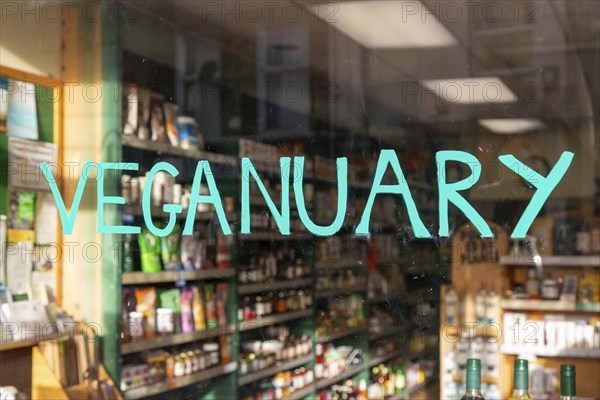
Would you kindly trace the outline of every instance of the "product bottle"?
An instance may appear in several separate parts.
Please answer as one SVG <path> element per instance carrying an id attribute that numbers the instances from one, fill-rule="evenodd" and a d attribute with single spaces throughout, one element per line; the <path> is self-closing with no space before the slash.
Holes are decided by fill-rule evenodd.
<path id="1" fill-rule="evenodd" d="M 560 399 L 563 400 L 576 400 L 576 370 L 574 365 L 561 365 L 560 374 L 560 388 L 561 392 Z"/>
<path id="2" fill-rule="evenodd" d="M 481 364 L 479 359 L 468 359 L 466 369 L 467 376 L 466 377 L 466 391 L 460 400 L 483 400 L 483 397 L 480 391 L 481 385 Z"/>
<path id="3" fill-rule="evenodd" d="M 453 289 L 455 288 L 450 288 L 447 292 L 445 296 L 446 316 L 446 323 L 450 324 L 458 322 L 458 293 Z"/>
<path id="4" fill-rule="evenodd" d="M 529 297 L 530 298 L 538 298 L 540 293 L 539 292 L 539 282 L 537 278 L 536 270 L 534 268 L 530 268 L 528 272 L 528 278 L 526 282 L 526 290 Z"/>
<path id="5" fill-rule="evenodd" d="M 478 291 L 476 298 L 476 319 L 478 324 L 482 324 L 485 322 L 486 316 L 487 296 L 487 292 L 483 288 Z"/>
<path id="6" fill-rule="evenodd" d="M 514 388 L 509 400 L 523 400 L 532 399 L 528 393 L 529 384 L 528 369 L 528 361 L 523 359 L 516 359 L 514 365 Z"/>
<path id="7" fill-rule="evenodd" d="M 499 323 L 498 313 L 500 305 L 500 300 L 499 295 L 493 290 L 488 293 L 487 297 L 486 312 L 486 323 L 489 324 L 495 323 Z"/>

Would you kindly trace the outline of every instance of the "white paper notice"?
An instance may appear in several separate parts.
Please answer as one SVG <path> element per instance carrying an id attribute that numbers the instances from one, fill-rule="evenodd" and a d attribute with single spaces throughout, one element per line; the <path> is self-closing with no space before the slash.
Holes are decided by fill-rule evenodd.
<path id="1" fill-rule="evenodd" d="M 31 281 L 33 254 L 33 242 L 17 242 L 7 244 L 7 260 L 6 271 L 7 285 L 11 290 L 13 294 L 21 294 L 28 293 Z"/>
<path id="2" fill-rule="evenodd" d="M 17 137 L 34 140 L 38 140 L 38 128 L 37 113 L 35 91 L 35 84 L 14 80 L 9 83 L 15 86 L 8 89 L 7 120 L 7 130 L 9 136 Z"/>
<path id="3" fill-rule="evenodd" d="M 53 197 L 51 193 L 38 193 L 36 200 L 35 223 L 35 227 L 36 243 L 41 244 L 53 244 L 57 242 L 57 208 Z"/>
<path id="4" fill-rule="evenodd" d="M 38 142 L 13 138 L 9 138 L 9 164 L 7 172 L 9 180 L 9 186 L 13 189 L 40 191 L 50 191 L 50 186 L 40 170 L 40 167 L 43 162 L 47 162 L 53 174 L 57 172 L 57 145 L 52 143 Z"/>

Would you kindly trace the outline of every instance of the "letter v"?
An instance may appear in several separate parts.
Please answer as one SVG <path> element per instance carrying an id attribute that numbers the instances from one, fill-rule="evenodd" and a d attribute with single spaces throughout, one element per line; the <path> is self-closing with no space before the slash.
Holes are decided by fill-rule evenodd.
<path id="1" fill-rule="evenodd" d="M 93 166 L 93 162 L 88 160 L 85 164 L 78 182 L 71 209 L 71 215 L 68 214 L 63 200 L 54 178 L 46 162 L 41 164 L 40 168 L 49 185 L 57 207 L 63 228 L 64 234 L 72 234 L 77 214 L 86 181 L 88 177 L 90 168 Z"/>

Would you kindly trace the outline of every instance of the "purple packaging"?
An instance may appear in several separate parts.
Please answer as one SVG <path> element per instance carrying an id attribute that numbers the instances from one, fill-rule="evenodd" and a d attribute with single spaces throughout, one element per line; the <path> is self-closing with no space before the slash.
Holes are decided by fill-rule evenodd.
<path id="1" fill-rule="evenodd" d="M 192 308 L 194 294 L 192 288 L 187 287 L 182 289 L 180 294 L 181 308 L 181 332 L 194 332 L 193 310 L 193 306 Z"/>

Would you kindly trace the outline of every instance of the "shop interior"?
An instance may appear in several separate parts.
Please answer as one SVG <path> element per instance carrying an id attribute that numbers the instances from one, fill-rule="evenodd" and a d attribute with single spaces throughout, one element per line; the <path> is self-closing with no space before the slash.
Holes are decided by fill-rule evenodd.
<path id="1" fill-rule="evenodd" d="M 512 393 L 515 360 L 528 360 L 528 392 L 534 400 L 559 399 L 562 364 L 576 366 L 578 399 L 600 399 L 600 82 L 600 3 L 584 0 L 486 1 L 387 1 L 291 2 L 271 2 L 16 2 L 4 8 L 0 42 L 0 169 L 1 321 L 0 386 L 7 399 L 313 399 L 324 400 L 461 399 L 467 388 L 467 359 L 481 360 L 481 393 L 485 399 L 508 399 Z M 524 238 L 513 235 L 541 186 L 566 151 L 574 155 L 567 171 L 536 212 Z M 492 232 L 487 238 L 462 202 L 444 201 L 444 184 L 462 184 L 459 195 Z M 435 156 L 449 150 L 468 152 L 475 162 L 441 161 Z M 399 165 L 377 173 L 384 150 L 391 150 Z M 338 225 L 332 234 L 315 234 L 311 226 Z M 521 162 L 516 168 L 500 161 L 508 153 Z M 368 209 L 368 235 L 358 233 Z M 39 166 L 44 162 L 50 165 L 51 184 Z M 347 161 L 346 175 L 341 179 L 340 157 Z M 430 235 L 417 234 L 416 218 Z M 58 194 L 68 215 L 59 214 Z M 384 189 L 374 196 L 375 181 Z"/>

